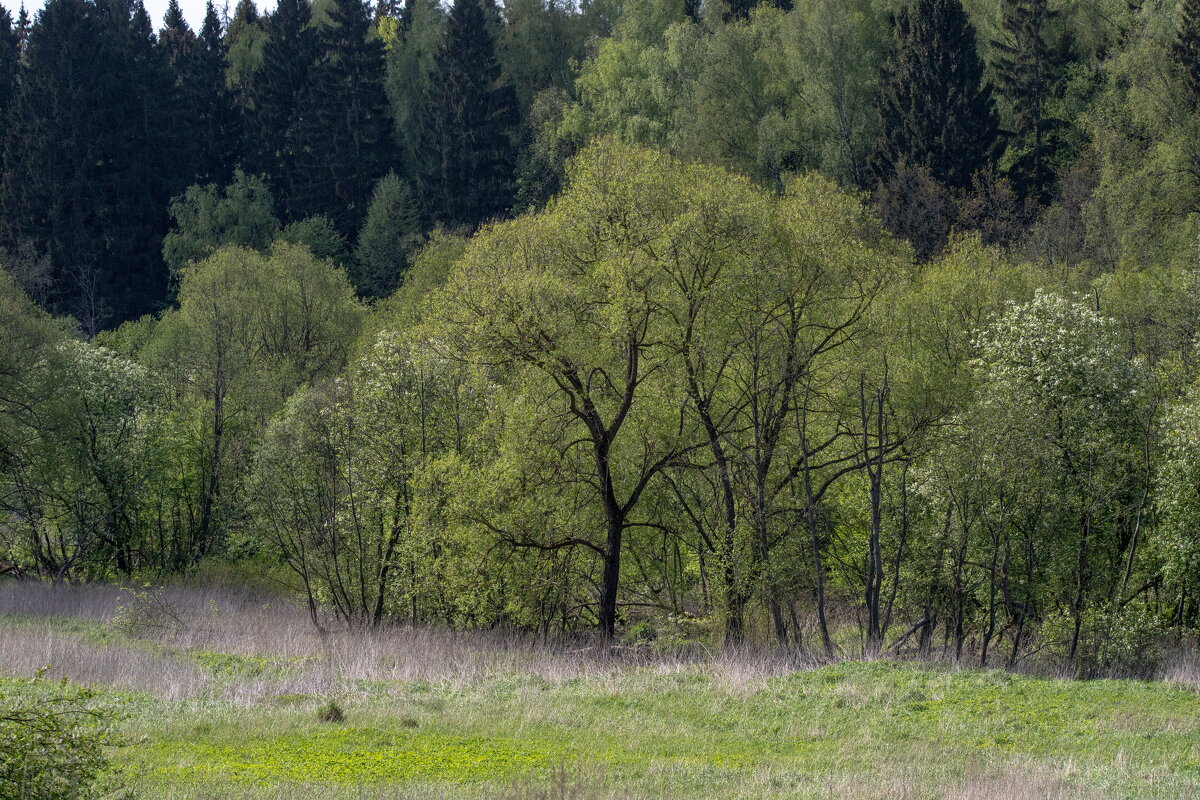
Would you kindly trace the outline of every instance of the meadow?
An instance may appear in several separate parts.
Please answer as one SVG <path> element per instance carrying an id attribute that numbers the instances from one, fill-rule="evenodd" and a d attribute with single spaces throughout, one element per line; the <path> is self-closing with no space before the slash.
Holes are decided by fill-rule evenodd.
<path id="1" fill-rule="evenodd" d="M 213 588 L 120 591 L 114 587 L 54 588 L 0 583 L 0 691 L 20 691 L 32 674 L 94 686 L 122 713 L 121 740 L 111 757 L 139 798 L 272 800 L 376 798 L 884 798 L 966 800 L 997 798 L 1177 798 L 1200 796 L 1200 702 L 1194 666 L 1182 662 L 1155 681 L 1113 680 L 1077 681 L 967 669 L 939 663 L 848 662 L 814 665 L 762 652 L 708 653 L 701 649 L 665 654 L 626 649 L 604 659 L 579 642 L 544 643 L 509 633 L 471 633 L 395 627 L 376 632 L 318 631 L 303 610 L 273 596 Z M 333 704 L 343 714 L 339 722 L 322 721 Z"/>

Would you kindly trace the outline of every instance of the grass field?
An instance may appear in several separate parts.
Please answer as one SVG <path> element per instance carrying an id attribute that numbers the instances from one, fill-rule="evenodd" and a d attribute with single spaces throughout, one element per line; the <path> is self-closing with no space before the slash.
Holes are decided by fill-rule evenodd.
<path id="1" fill-rule="evenodd" d="M 101 588 L 60 592 L 0 585 L 0 675 L 25 677 L 49 663 L 48 674 L 97 685 L 124 710 L 124 745 L 112 755 L 142 798 L 321 798 L 749 798 L 1200 798 L 1200 694 L 1181 682 L 1065 681 L 930 665 L 849 662 L 808 669 L 765 656 L 598 659 L 591 654 L 504 637 L 399 629 L 375 635 L 318 635 L 302 614 L 287 606 L 187 589 L 138 601 Z M 345 712 L 341 723 L 321 722 L 317 710 L 332 700 Z"/>

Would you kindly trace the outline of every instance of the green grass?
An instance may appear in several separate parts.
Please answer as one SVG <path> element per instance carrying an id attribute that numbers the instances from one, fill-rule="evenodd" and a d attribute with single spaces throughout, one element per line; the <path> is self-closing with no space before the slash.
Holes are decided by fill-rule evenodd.
<path id="1" fill-rule="evenodd" d="M 525 673 L 495 673 L 467 681 L 336 681 L 330 693 L 280 692 L 253 702 L 224 702 L 213 697 L 168 702 L 144 695 L 110 693 L 128 712 L 123 725 L 127 744 L 113 754 L 141 798 L 275 800 L 297 798 L 597 798 L 601 797 L 742 798 L 1163 798 L 1200 797 L 1200 694 L 1160 683 L 1133 681 L 1074 682 L 914 664 L 848 663 L 772 678 L 731 679 L 697 666 L 666 672 L 643 667 L 547 681 Z M 172 651 L 169 656 L 196 664 L 228 683 L 287 675 L 302 659 L 234 655 L 205 650 Z M 347 715 L 342 723 L 319 722 L 316 709 L 333 698 Z M 80 628 L 81 638 L 99 635 L 93 628 Z"/>
<path id="2" fill-rule="evenodd" d="M 146 797 L 186 797 L 201 789 L 217 796 L 275 797 L 280 786 L 294 792 L 326 786 L 321 796 L 357 796 L 361 790 L 390 791 L 416 786 L 434 796 L 480 796 L 523 779 L 538 782 L 560 764 L 583 775 L 603 770 L 603 785 L 644 797 L 827 797 L 830 784 L 905 787 L 911 797 L 938 797 L 969 775 L 984 778 L 1017 770 L 1090 796 L 1119 798 L 1200 796 L 1200 696 L 1160 685 L 1130 681 L 1071 682 L 1017 677 L 998 672 L 946 671 L 885 663 L 848 663 L 743 687 L 724 684 L 699 673 L 666 675 L 634 670 L 614 678 L 582 679 L 554 684 L 510 675 L 463 688 L 396 684 L 383 691 L 340 699 L 348 719 L 338 726 L 316 721 L 316 698 L 238 708 L 209 701 L 166 704 L 144 699 L 130 703 L 129 737 L 140 744 L 120 751 L 116 759 L 138 777 Z"/>

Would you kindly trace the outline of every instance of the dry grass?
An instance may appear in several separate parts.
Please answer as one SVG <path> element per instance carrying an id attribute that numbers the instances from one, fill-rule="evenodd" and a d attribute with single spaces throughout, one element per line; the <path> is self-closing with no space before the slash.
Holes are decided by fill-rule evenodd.
<path id="1" fill-rule="evenodd" d="M 163 699 L 210 697 L 236 703 L 254 703 L 268 696 L 290 693 L 327 694 L 364 682 L 422 681 L 457 686 L 472 686 L 500 675 L 526 675 L 551 684 L 578 678 L 616 678 L 634 668 L 664 675 L 694 670 L 702 663 L 707 673 L 732 688 L 755 688 L 767 679 L 816 665 L 792 655 L 754 649 L 658 654 L 624 648 L 606 656 L 587 639 L 546 641 L 514 631 L 458 631 L 428 627 L 390 626 L 375 630 L 341 630 L 325 619 L 321 630 L 314 626 L 306 610 L 280 596 L 229 587 L 165 586 L 148 592 L 103 585 L 61 586 L 0 581 L 0 614 L 19 615 L 20 624 L 0 627 L 0 675 L 27 676 L 47 666 L 49 676 L 145 692 Z M 216 653 L 251 659 L 266 659 L 282 668 L 266 670 L 264 675 L 228 675 L 221 679 L 196 667 L 195 653 Z"/>
<path id="2" fill-rule="evenodd" d="M 721 796 L 722 800 L 1128 800 L 1173 800 L 1193 794 L 1200 781 L 1187 765 L 1200 762 L 1194 695 L 1133 682 L 1062 683 L 939 667 L 932 670 L 893 664 L 845 664 L 779 681 L 769 680 L 816 665 L 768 651 L 689 652 L 671 655 L 624 649 L 604 658 L 584 640 L 543 641 L 511 631 L 469 632 L 395 626 L 373 631 L 314 628 L 305 610 L 273 594 L 236 587 L 175 585 L 140 595 L 106 586 L 58 587 L 0 581 L 0 675 L 30 675 L 49 664 L 51 676 L 131 690 L 169 701 L 201 699 L 206 702 L 136 702 L 127 734 L 148 746 L 144 765 L 135 751 L 123 756 L 153 779 L 145 797 L 197 800 L 619 800 Z M 266 747 L 279 748 L 281 765 L 308 758 L 311 742 L 344 727 L 346 738 L 329 738 L 328 748 L 389 748 L 391 739 L 475 737 L 502 752 L 564 754 L 566 769 L 533 771 L 516 783 L 504 771 L 477 783 L 432 775 L 406 782 L 221 784 L 217 789 L 186 776 L 193 759 L 237 766 Z M 1181 654 L 1160 677 L 1193 690 L 1200 685 L 1200 658 Z M 346 711 L 344 724 L 317 722 L 319 705 L 334 700 Z"/>
<path id="3" fill-rule="evenodd" d="M 1164 666 L 1157 675 L 1158 679 L 1170 684 L 1195 690 L 1200 691 L 1200 652 L 1192 650 L 1181 650 L 1166 660 Z"/>

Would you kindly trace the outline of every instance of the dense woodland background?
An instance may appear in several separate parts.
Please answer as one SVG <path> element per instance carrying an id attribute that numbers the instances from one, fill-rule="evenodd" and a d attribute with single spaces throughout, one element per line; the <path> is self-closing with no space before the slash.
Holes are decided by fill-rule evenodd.
<path id="1" fill-rule="evenodd" d="M 49 581 L 154 580 L 216 562 L 283 580 L 307 598 L 314 621 L 522 627 L 548 635 L 589 630 L 654 647 L 768 642 L 818 655 L 916 653 L 1013 666 L 1054 664 L 1081 675 L 1147 669 L 1169 647 L 1194 640 L 1200 605 L 1200 0 L 967 0 L 798 0 L 780 5 L 664 0 L 386 2 L 282 0 L 268 16 L 244 0 L 229 14 L 212 6 L 197 33 L 173 4 L 157 34 L 140 1 L 50 0 L 36 16 L 0 14 L 0 244 L 0 573 Z"/>

